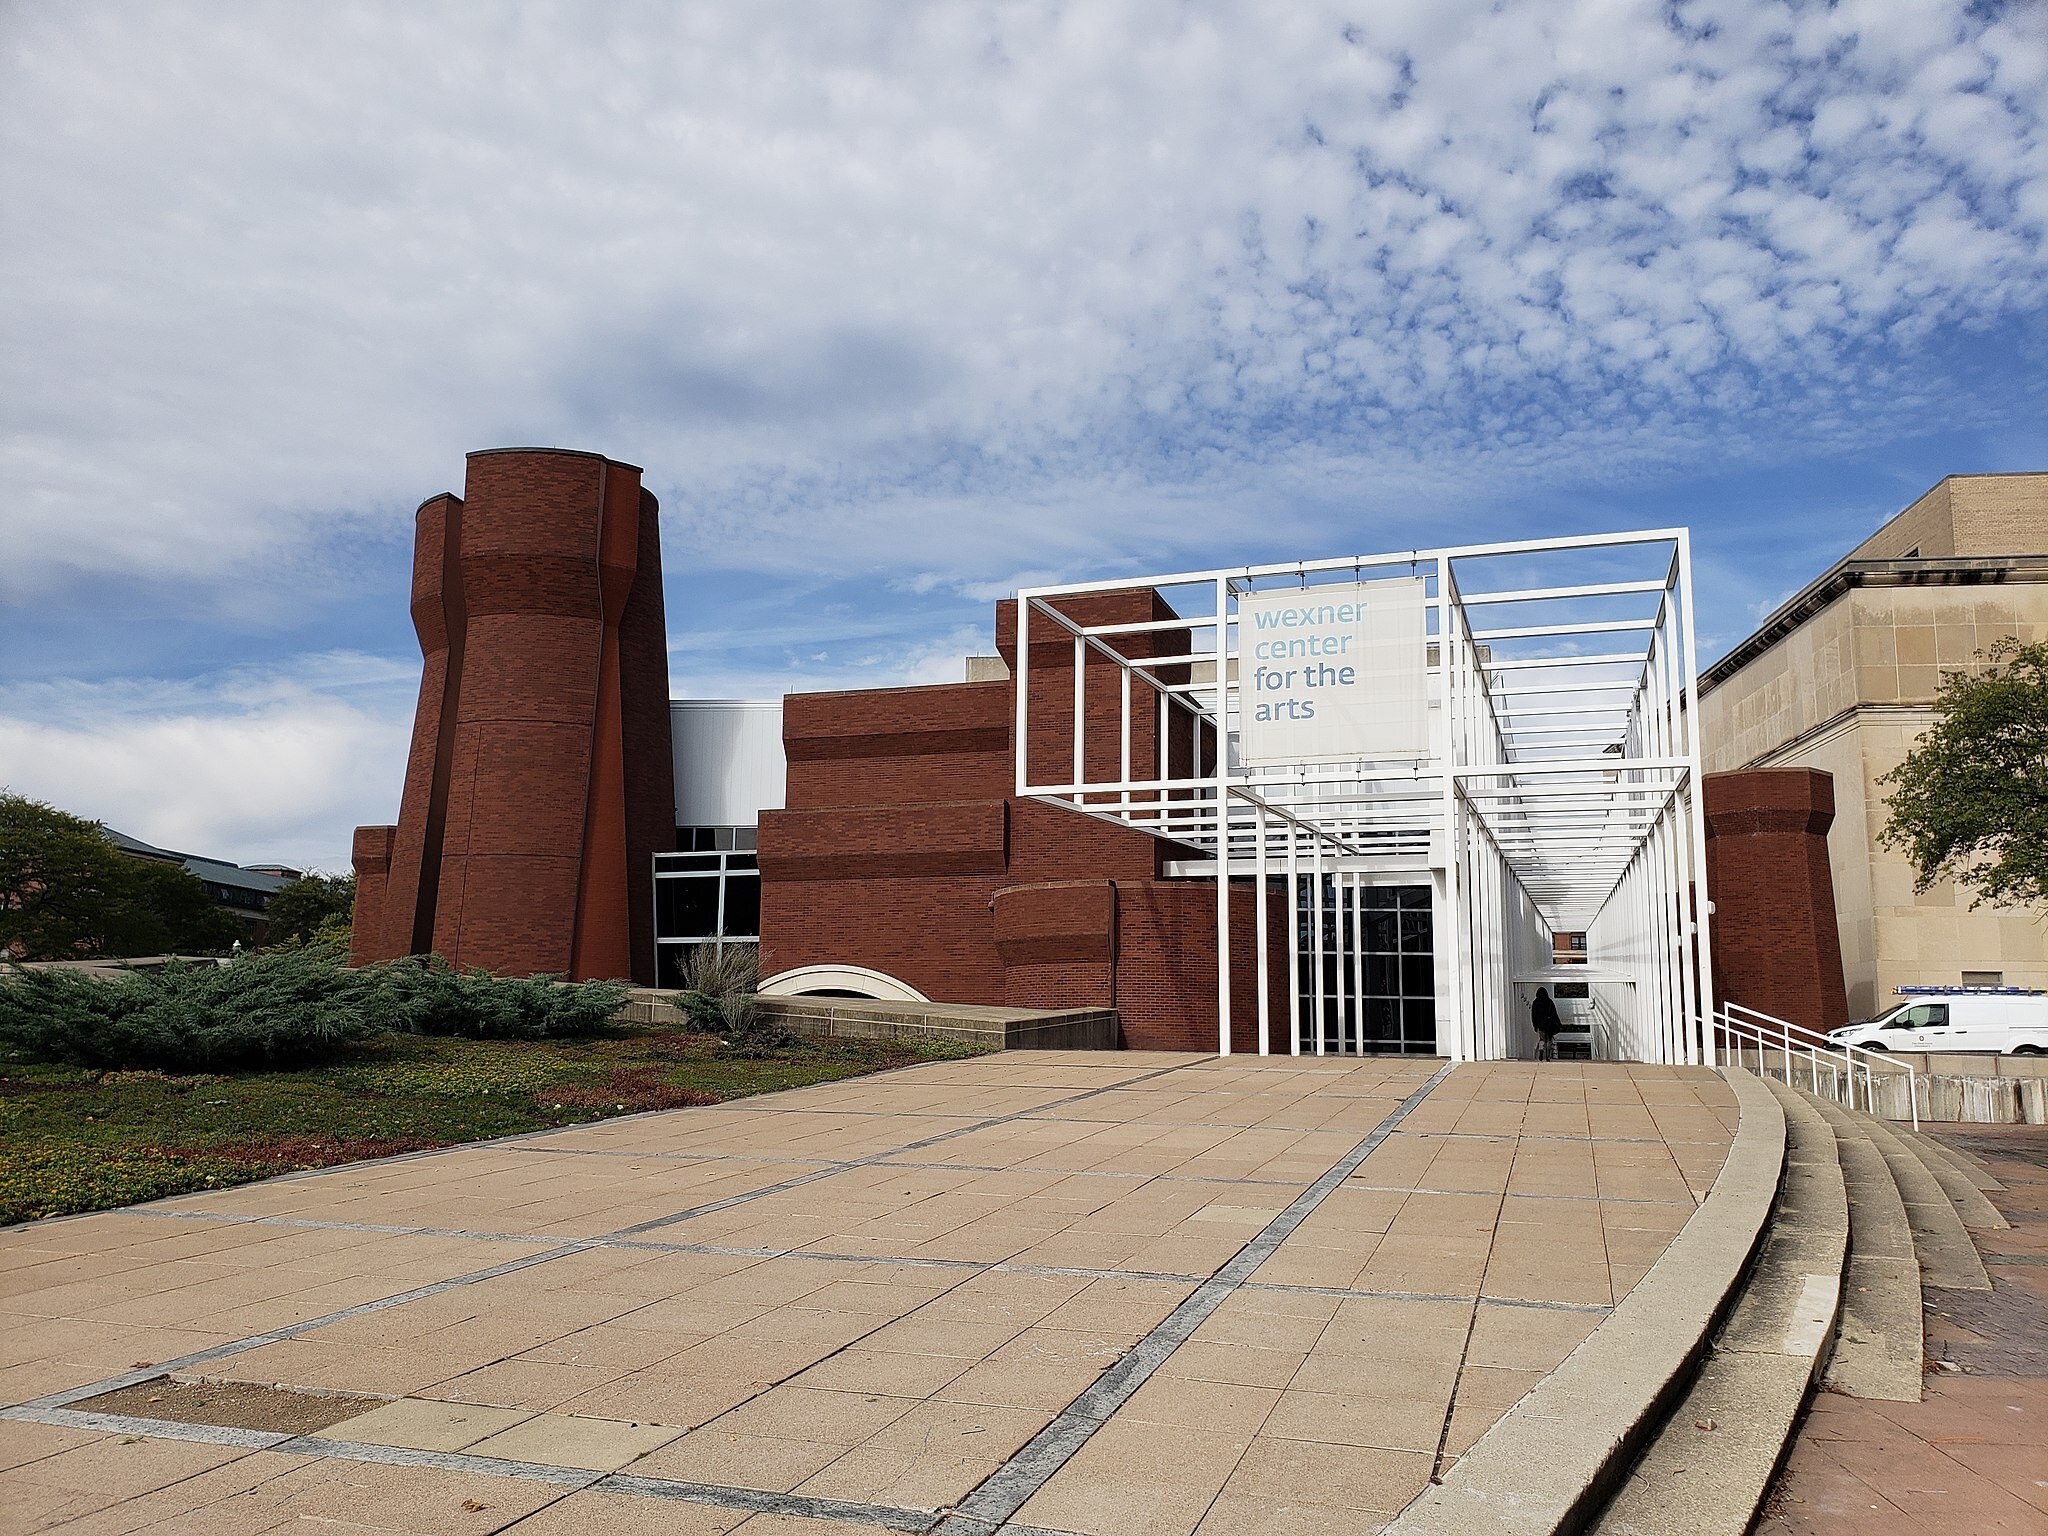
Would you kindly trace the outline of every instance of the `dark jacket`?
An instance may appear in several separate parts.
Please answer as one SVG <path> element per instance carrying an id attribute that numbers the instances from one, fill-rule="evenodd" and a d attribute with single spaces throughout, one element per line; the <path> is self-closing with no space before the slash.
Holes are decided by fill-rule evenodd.
<path id="1" fill-rule="evenodd" d="M 1556 1006 L 1545 988 L 1539 988 L 1532 1004 L 1532 1024 L 1538 1033 L 1547 1037 L 1560 1031 L 1563 1027 Z"/>

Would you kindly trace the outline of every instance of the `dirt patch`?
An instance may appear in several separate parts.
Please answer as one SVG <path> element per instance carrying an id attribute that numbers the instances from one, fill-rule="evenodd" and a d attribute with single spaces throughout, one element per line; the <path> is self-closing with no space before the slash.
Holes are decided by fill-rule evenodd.
<path id="1" fill-rule="evenodd" d="M 159 1377 L 70 1404 L 76 1410 L 186 1423 L 294 1434 L 312 1433 L 383 1405 L 386 1399 L 353 1394 L 319 1393 L 263 1384 L 228 1381 L 185 1381 L 169 1377 Z"/>

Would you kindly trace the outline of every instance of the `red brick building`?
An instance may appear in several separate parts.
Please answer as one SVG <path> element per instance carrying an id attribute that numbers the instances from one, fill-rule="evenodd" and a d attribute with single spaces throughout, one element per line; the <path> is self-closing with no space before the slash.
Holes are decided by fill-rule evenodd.
<path id="1" fill-rule="evenodd" d="M 437 952 L 456 964 L 507 972 L 655 979 L 650 860 L 674 844 L 674 805 L 657 504 L 634 468 L 590 453 L 508 448 L 469 455 L 465 494 L 434 496 L 418 510 L 411 613 L 423 652 L 423 676 L 398 823 L 355 832 L 358 903 L 350 954 L 358 962 Z"/>
<path id="2" fill-rule="evenodd" d="M 1165 694 L 1190 687 L 1191 624 L 1148 587 L 1049 599 L 1052 617 L 1116 629 L 1125 661 L 1033 634 L 1028 675 L 1019 682 L 1014 602 L 996 606 L 995 649 L 976 682 L 789 696 L 780 706 L 669 700 L 657 509 L 635 468 L 588 453 L 509 448 L 469 455 L 464 494 L 432 497 L 418 512 L 412 604 L 424 673 L 397 823 L 356 830 L 355 961 L 437 952 L 459 966 L 675 985 L 677 961 L 693 944 L 759 938 L 762 972 L 789 990 L 854 990 L 956 1003 L 1117 1010 L 1129 1047 L 1214 1050 L 1218 1042 L 1218 894 L 1213 853 L 1016 790 L 1056 782 L 1067 759 L 1142 765 L 1165 805 L 1189 803 L 1217 778 L 1215 729 L 1198 712 L 1162 746 L 1158 713 L 1117 708 L 1130 657 Z M 1340 887 L 1269 868 L 1266 1007 L 1280 1051 L 1292 1011 L 1339 1048 L 1438 1049 L 1443 883 L 1418 851 L 1410 869 Z M 1748 1003 L 1813 1023 L 1840 1023 L 1842 986 L 1823 838 L 1831 805 L 1825 775 L 1741 774 L 1707 786 L 1707 865 L 1717 906 L 1712 976 Z M 721 730 L 780 730 L 779 751 L 753 747 L 755 788 L 733 805 L 695 795 L 684 766 L 700 761 L 670 724 L 722 708 Z M 1259 1049 L 1258 891 L 1238 861 L 1228 894 L 1230 1046 Z M 1528 963 L 1551 966 L 1553 935 L 1542 927 Z M 1495 972 L 1497 1006 L 1529 978 Z M 1076 665 L 1084 667 L 1085 716 L 1075 720 Z M 1020 774 L 1019 714 L 1031 722 Z"/>
<path id="3" fill-rule="evenodd" d="M 897 980 L 932 1000 L 1034 1007 L 1117 1008 L 1127 1045 L 1159 1049 L 1213 1049 L 1216 1042 L 1216 898 L 1212 881 L 1164 877 L 1175 845 L 1062 808 L 1016 797 L 1013 680 L 789 696 L 784 707 L 788 808 L 763 814 L 760 829 L 762 973 L 853 962 Z M 1034 651 L 1031 672 L 1033 753 L 1072 752 L 1072 651 L 1047 646 Z M 1253 888 L 1233 890 L 1232 1036 L 1237 1049 L 1257 1049 Z M 1089 623 L 1172 619 L 1171 610 L 1151 596 L 1078 600 L 1067 611 Z M 1086 691 L 1105 705 L 1085 721 L 1089 752 L 1120 751 L 1113 685 Z M 1185 739 L 1168 753 L 1172 776 L 1214 770 Z M 1133 757 L 1154 761 L 1157 725 L 1149 714 L 1134 723 Z M 1002 604 L 997 613 L 998 646 L 1014 677 L 1013 608 Z M 1145 637 L 1153 656 L 1185 652 L 1186 632 L 1167 630 Z M 1285 982 L 1285 925 L 1273 925 L 1268 975 Z M 1085 665 L 1113 674 L 1114 663 L 1094 656 Z"/>

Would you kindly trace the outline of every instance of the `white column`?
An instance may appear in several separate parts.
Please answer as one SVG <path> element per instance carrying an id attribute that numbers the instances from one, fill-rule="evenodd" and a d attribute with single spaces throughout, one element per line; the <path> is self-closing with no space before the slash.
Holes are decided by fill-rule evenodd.
<path id="1" fill-rule="evenodd" d="M 1219 1056 L 1231 1055 L 1231 983 L 1229 893 L 1230 854 L 1228 800 L 1228 646 L 1228 588 L 1226 578 L 1218 577 L 1215 582 L 1215 651 L 1214 704 L 1215 756 L 1217 963 L 1219 1020 Z"/>

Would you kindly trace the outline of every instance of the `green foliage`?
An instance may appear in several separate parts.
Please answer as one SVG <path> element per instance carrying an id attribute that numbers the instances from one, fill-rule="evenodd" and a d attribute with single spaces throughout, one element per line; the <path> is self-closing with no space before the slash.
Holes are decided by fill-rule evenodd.
<path id="1" fill-rule="evenodd" d="M 438 956 L 399 960 L 363 971 L 372 993 L 372 1015 L 380 1026 L 408 1033 L 500 1039 L 553 1037 L 588 1034 L 607 1027 L 626 1002 L 630 989 L 625 983 L 600 981 L 565 984 L 550 976 L 527 979 L 498 978 L 479 968 L 459 972 Z"/>
<path id="2" fill-rule="evenodd" d="M 265 911 L 267 927 L 266 945 L 331 941 L 337 930 L 342 943 L 346 944 L 354 907 L 356 887 L 355 875 L 329 875 L 314 871 L 282 887 L 271 899 Z"/>
<path id="3" fill-rule="evenodd" d="M 981 1048 L 945 1041 L 813 1040 L 769 1058 L 741 1058 L 715 1039 L 663 1029 L 638 1029 L 565 1040 L 482 1041 L 382 1033 L 351 1047 L 342 1057 L 292 1070 L 184 1075 L 152 1071 L 92 1072 L 78 1067 L 13 1063 L 0 1048 L 0 1223 L 107 1207 L 364 1158 L 810 1084 L 921 1061 L 975 1055 Z"/>
<path id="4" fill-rule="evenodd" d="M 798 1044 L 798 1036 L 763 1013 L 754 994 L 735 992 L 717 1000 L 719 1017 L 717 1026 L 734 1054 L 752 1057 L 769 1056 Z"/>
<path id="5" fill-rule="evenodd" d="M 0 954 L 22 959 L 64 959 L 225 950 L 242 932 L 239 921 L 213 904 L 203 883 L 178 866 L 129 856 L 108 840 L 99 825 L 19 795 L 0 792 Z"/>
<path id="6" fill-rule="evenodd" d="M 126 947 L 106 951 L 115 955 L 181 954 L 208 954 L 226 951 L 250 930 L 239 918 L 217 905 L 203 882 L 180 866 L 122 855 L 129 866 L 131 899 L 144 921 Z"/>
<path id="7" fill-rule="evenodd" d="M 175 963 L 151 972 L 133 971 L 112 979 L 69 971 L 16 969 L 0 986 L 0 1041 L 33 1060 L 67 1062 L 90 1067 L 189 1070 L 292 1064 L 321 1059 L 380 1030 L 477 1038 L 534 1038 L 587 1034 L 606 1028 L 629 991 L 620 983 L 503 979 L 482 971 L 456 972 L 437 957 L 351 971 L 333 949 L 301 947 L 241 957 L 229 965 Z"/>
<path id="8" fill-rule="evenodd" d="M 1879 781 L 1891 786 L 1890 816 L 1881 841 L 1904 852 L 1916 869 L 1916 888 L 1923 891 L 1944 878 L 1975 889 L 1972 904 L 2048 905 L 2048 642 L 2025 644 L 2008 638 L 1977 658 L 1989 664 L 1976 673 L 1946 673 L 1935 704 L 1938 718 L 1901 765 Z"/>
<path id="9" fill-rule="evenodd" d="M 175 962 L 153 971 L 135 971 L 110 979 L 64 970 L 30 970 L 14 967 L 0 987 L 0 1042 L 33 1059 L 101 1068 L 148 1067 L 186 1070 L 294 1064 L 324 1057 L 374 1031 L 364 979 L 315 954 L 249 956 L 230 965 Z"/>

